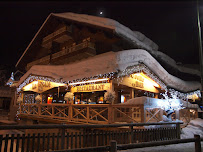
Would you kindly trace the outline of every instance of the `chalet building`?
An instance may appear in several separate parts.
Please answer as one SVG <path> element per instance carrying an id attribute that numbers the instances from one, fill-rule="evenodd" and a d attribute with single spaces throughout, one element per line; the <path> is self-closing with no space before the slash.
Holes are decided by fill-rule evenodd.
<path id="1" fill-rule="evenodd" d="M 174 60 L 158 50 L 158 45 L 141 33 L 137 31 L 133 31 L 114 20 L 100 17 L 81 14 L 69 13 L 51 13 L 47 18 L 34 37 L 16 64 L 16 68 L 26 72 L 15 85 L 16 89 L 16 97 L 14 105 L 20 104 L 17 116 L 22 119 L 29 119 L 49 122 L 82 123 L 99 123 L 104 124 L 108 123 L 129 122 L 153 122 L 162 120 L 162 115 L 166 114 L 167 107 L 174 109 L 173 119 L 187 120 L 193 117 L 197 117 L 198 105 L 190 102 L 200 99 L 200 72 L 197 70 L 179 66 Z M 112 104 L 104 97 L 110 94 L 114 91 Z M 71 99 L 68 103 L 67 98 Z"/>

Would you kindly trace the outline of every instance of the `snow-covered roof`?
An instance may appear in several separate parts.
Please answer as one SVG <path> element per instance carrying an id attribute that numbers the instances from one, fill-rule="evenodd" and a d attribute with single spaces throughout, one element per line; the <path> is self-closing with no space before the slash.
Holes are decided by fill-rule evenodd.
<path id="1" fill-rule="evenodd" d="M 177 65 L 175 61 L 167 55 L 162 52 L 158 51 L 158 45 L 148 38 L 145 35 L 138 31 L 133 31 L 127 27 L 112 19 L 101 17 L 88 15 L 84 14 L 79 14 L 73 13 L 67 12 L 69 13 L 52 13 L 52 15 L 57 17 L 75 21 L 82 23 L 90 24 L 93 25 L 109 29 L 113 30 L 117 35 L 127 40 L 133 44 L 136 48 L 140 48 L 146 50 L 151 53 L 154 57 L 160 60 L 164 63 L 167 64 L 181 72 L 200 76 L 200 71 L 198 70 L 185 67 Z"/>
<path id="2" fill-rule="evenodd" d="M 16 68 L 18 66 L 20 62 L 25 62 L 20 60 L 22 60 L 22 59 L 35 41 L 40 33 L 42 33 L 41 31 L 45 30 L 45 25 L 50 24 L 50 20 L 54 18 L 67 20 L 72 21 L 83 24 L 90 25 L 91 25 L 105 29 L 111 30 L 117 35 L 125 39 L 137 48 L 140 48 L 146 50 L 154 57 L 159 61 L 167 65 L 169 65 L 179 71 L 183 73 L 186 73 L 194 75 L 200 76 L 200 72 L 198 70 L 184 67 L 182 66 L 177 65 L 175 61 L 171 58 L 165 54 L 159 51 L 158 50 L 158 45 L 141 33 L 137 31 L 133 31 L 127 27 L 112 19 L 102 17 L 94 16 L 83 14 L 79 14 L 67 12 L 68 13 L 51 13 L 46 19 L 26 49 L 16 64 Z"/>
<path id="3" fill-rule="evenodd" d="M 45 25 L 51 18 L 56 17 L 60 19 L 64 19 L 72 21 L 75 21 L 82 24 L 94 25 L 96 27 L 100 27 L 104 29 L 112 30 L 116 34 L 119 36 L 120 36 L 133 43 L 137 48 L 141 48 L 147 50 L 152 50 L 157 51 L 158 49 L 158 45 L 148 38 L 141 33 L 137 31 L 133 31 L 131 30 L 127 27 L 112 19 L 101 17 L 83 14 L 79 14 L 73 13 L 67 12 L 69 13 L 51 13 L 47 18 L 34 37 L 26 49 L 21 57 L 18 61 L 16 65 L 17 66 L 23 57 L 31 46 L 34 41 L 37 37 L 38 35 L 43 29 Z"/>
<path id="4" fill-rule="evenodd" d="M 72 81 L 77 79 L 81 79 L 99 75 L 102 74 L 106 74 L 111 72 L 124 71 L 126 68 L 140 64 L 140 62 L 144 63 L 152 72 L 168 86 L 183 92 L 188 92 L 196 90 L 201 88 L 200 83 L 195 81 L 184 81 L 168 73 L 146 50 L 140 49 L 131 49 L 133 50 L 128 50 L 117 52 L 110 52 L 98 55 L 84 60 L 69 64 L 65 65 L 35 65 L 19 80 L 18 85 L 19 85 L 30 75 L 37 75 L 51 77 L 55 79 L 61 80 L 65 82 Z"/>
<path id="5" fill-rule="evenodd" d="M 157 51 L 158 49 L 158 45 L 148 38 L 141 33 L 137 31 L 133 31 L 127 27 L 112 19 L 101 17 L 89 15 L 83 14 L 79 14 L 73 13 L 67 12 L 69 13 L 53 13 L 53 17 L 54 16 L 67 19 L 70 20 L 77 21 L 77 22 L 89 24 L 105 28 L 113 30 L 116 34 L 131 41 L 139 47 L 147 50 L 153 50 Z"/>

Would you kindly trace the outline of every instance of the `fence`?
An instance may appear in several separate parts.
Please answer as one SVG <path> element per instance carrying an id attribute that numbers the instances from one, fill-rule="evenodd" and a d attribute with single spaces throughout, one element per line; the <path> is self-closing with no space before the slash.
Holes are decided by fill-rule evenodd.
<path id="1" fill-rule="evenodd" d="M 203 141 L 203 137 L 201 140 L 199 135 L 194 135 L 194 138 L 184 139 L 171 140 L 165 141 L 146 142 L 144 143 L 129 144 L 121 145 L 117 145 L 117 142 L 115 141 L 111 141 L 109 146 L 94 147 L 88 148 L 77 149 L 67 150 L 58 150 L 53 152 L 77 152 L 84 151 L 82 152 L 99 151 L 104 151 L 102 152 L 108 151 L 113 152 L 117 152 L 117 150 L 122 150 L 131 149 L 140 148 L 149 147 L 158 146 L 167 145 L 183 143 L 195 142 L 195 152 L 201 152 L 201 141 Z"/>
<path id="2" fill-rule="evenodd" d="M 13 134 L 0 135 L 0 149 L 5 152 L 10 151 L 37 151 L 64 150 L 64 149 L 68 150 L 82 148 L 88 148 L 89 150 L 94 147 L 100 147 L 101 149 L 109 145 L 111 140 L 116 140 L 118 144 L 124 144 L 146 142 L 155 141 L 159 141 L 175 139 L 180 139 L 180 124 L 183 122 L 169 122 L 167 123 L 138 123 L 122 124 L 100 125 L 58 125 L 54 124 L 50 125 L 20 125 L 4 126 L 0 126 L 0 130 L 26 129 L 24 133 L 15 135 Z M 156 125 L 160 127 L 147 129 L 143 126 L 150 126 Z M 46 131 L 50 129 L 52 131 Z"/>
<path id="3" fill-rule="evenodd" d="M 43 121 L 54 120 L 54 121 L 59 120 L 65 122 L 89 123 L 100 124 L 109 124 L 117 122 L 128 122 L 126 123 L 135 122 L 143 122 L 144 120 L 143 114 L 140 112 L 144 110 L 144 109 L 143 105 L 127 105 L 117 104 L 113 105 L 109 104 L 71 104 L 21 104 L 20 106 L 19 117 L 24 117 L 34 119 L 36 120 L 43 119 L 45 120 Z M 139 117 L 135 117 L 135 115 L 137 116 L 137 111 L 140 111 L 139 116 Z"/>

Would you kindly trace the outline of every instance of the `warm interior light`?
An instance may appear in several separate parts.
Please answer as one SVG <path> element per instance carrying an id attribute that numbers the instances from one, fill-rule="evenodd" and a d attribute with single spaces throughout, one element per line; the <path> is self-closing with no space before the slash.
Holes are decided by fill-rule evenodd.
<path id="1" fill-rule="evenodd" d="M 145 78 L 144 81 L 144 83 L 152 85 L 156 87 L 159 87 L 160 89 L 160 85 L 158 84 L 153 80 L 147 76 L 142 72 L 138 74 L 142 75 L 141 76 Z"/>
<path id="2" fill-rule="evenodd" d="M 94 82 L 97 82 L 109 80 L 109 78 L 105 78 L 101 79 L 91 80 L 79 82 L 73 83 L 69 83 L 69 85 L 73 85 L 82 84 Z"/>
<path id="3" fill-rule="evenodd" d="M 198 95 L 195 93 L 191 95 L 187 95 L 187 98 L 193 100 L 195 103 L 195 100 L 199 99 Z"/>
<path id="4" fill-rule="evenodd" d="M 147 76 L 142 72 L 140 73 L 131 74 L 130 77 L 127 78 L 123 80 L 123 84 L 126 85 L 130 86 L 131 87 L 138 88 L 142 90 L 151 91 L 149 92 L 154 92 L 158 93 L 158 90 L 155 88 L 161 88 L 160 85 L 153 80 L 149 77 Z"/>
<path id="5" fill-rule="evenodd" d="M 53 82 L 41 80 L 36 80 L 38 81 L 34 81 L 30 83 L 22 88 L 23 91 L 31 91 L 40 93 L 55 87 L 61 86 L 65 86 L 67 84 Z"/>
<path id="6" fill-rule="evenodd" d="M 33 87 L 38 84 L 38 81 L 34 81 L 28 84 L 29 85 L 24 86 L 22 90 L 25 91 L 29 91 L 33 90 Z"/>

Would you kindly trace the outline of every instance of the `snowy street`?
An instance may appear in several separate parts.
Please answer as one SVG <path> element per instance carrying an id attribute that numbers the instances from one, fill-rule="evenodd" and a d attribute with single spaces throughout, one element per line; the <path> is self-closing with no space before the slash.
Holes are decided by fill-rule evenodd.
<path id="1" fill-rule="evenodd" d="M 151 147 L 143 148 L 132 149 L 126 150 L 122 150 L 122 152 L 195 152 L 195 143 L 193 142 L 189 143 L 181 144 L 177 144 L 162 146 Z M 190 121 L 190 122 L 186 127 L 181 130 L 181 139 L 192 138 L 194 137 L 194 134 L 199 134 L 202 139 L 203 137 L 203 119 L 197 118 L 197 119 Z M 201 142 L 201 147 L 203 152 L 203 142 Z"/>

